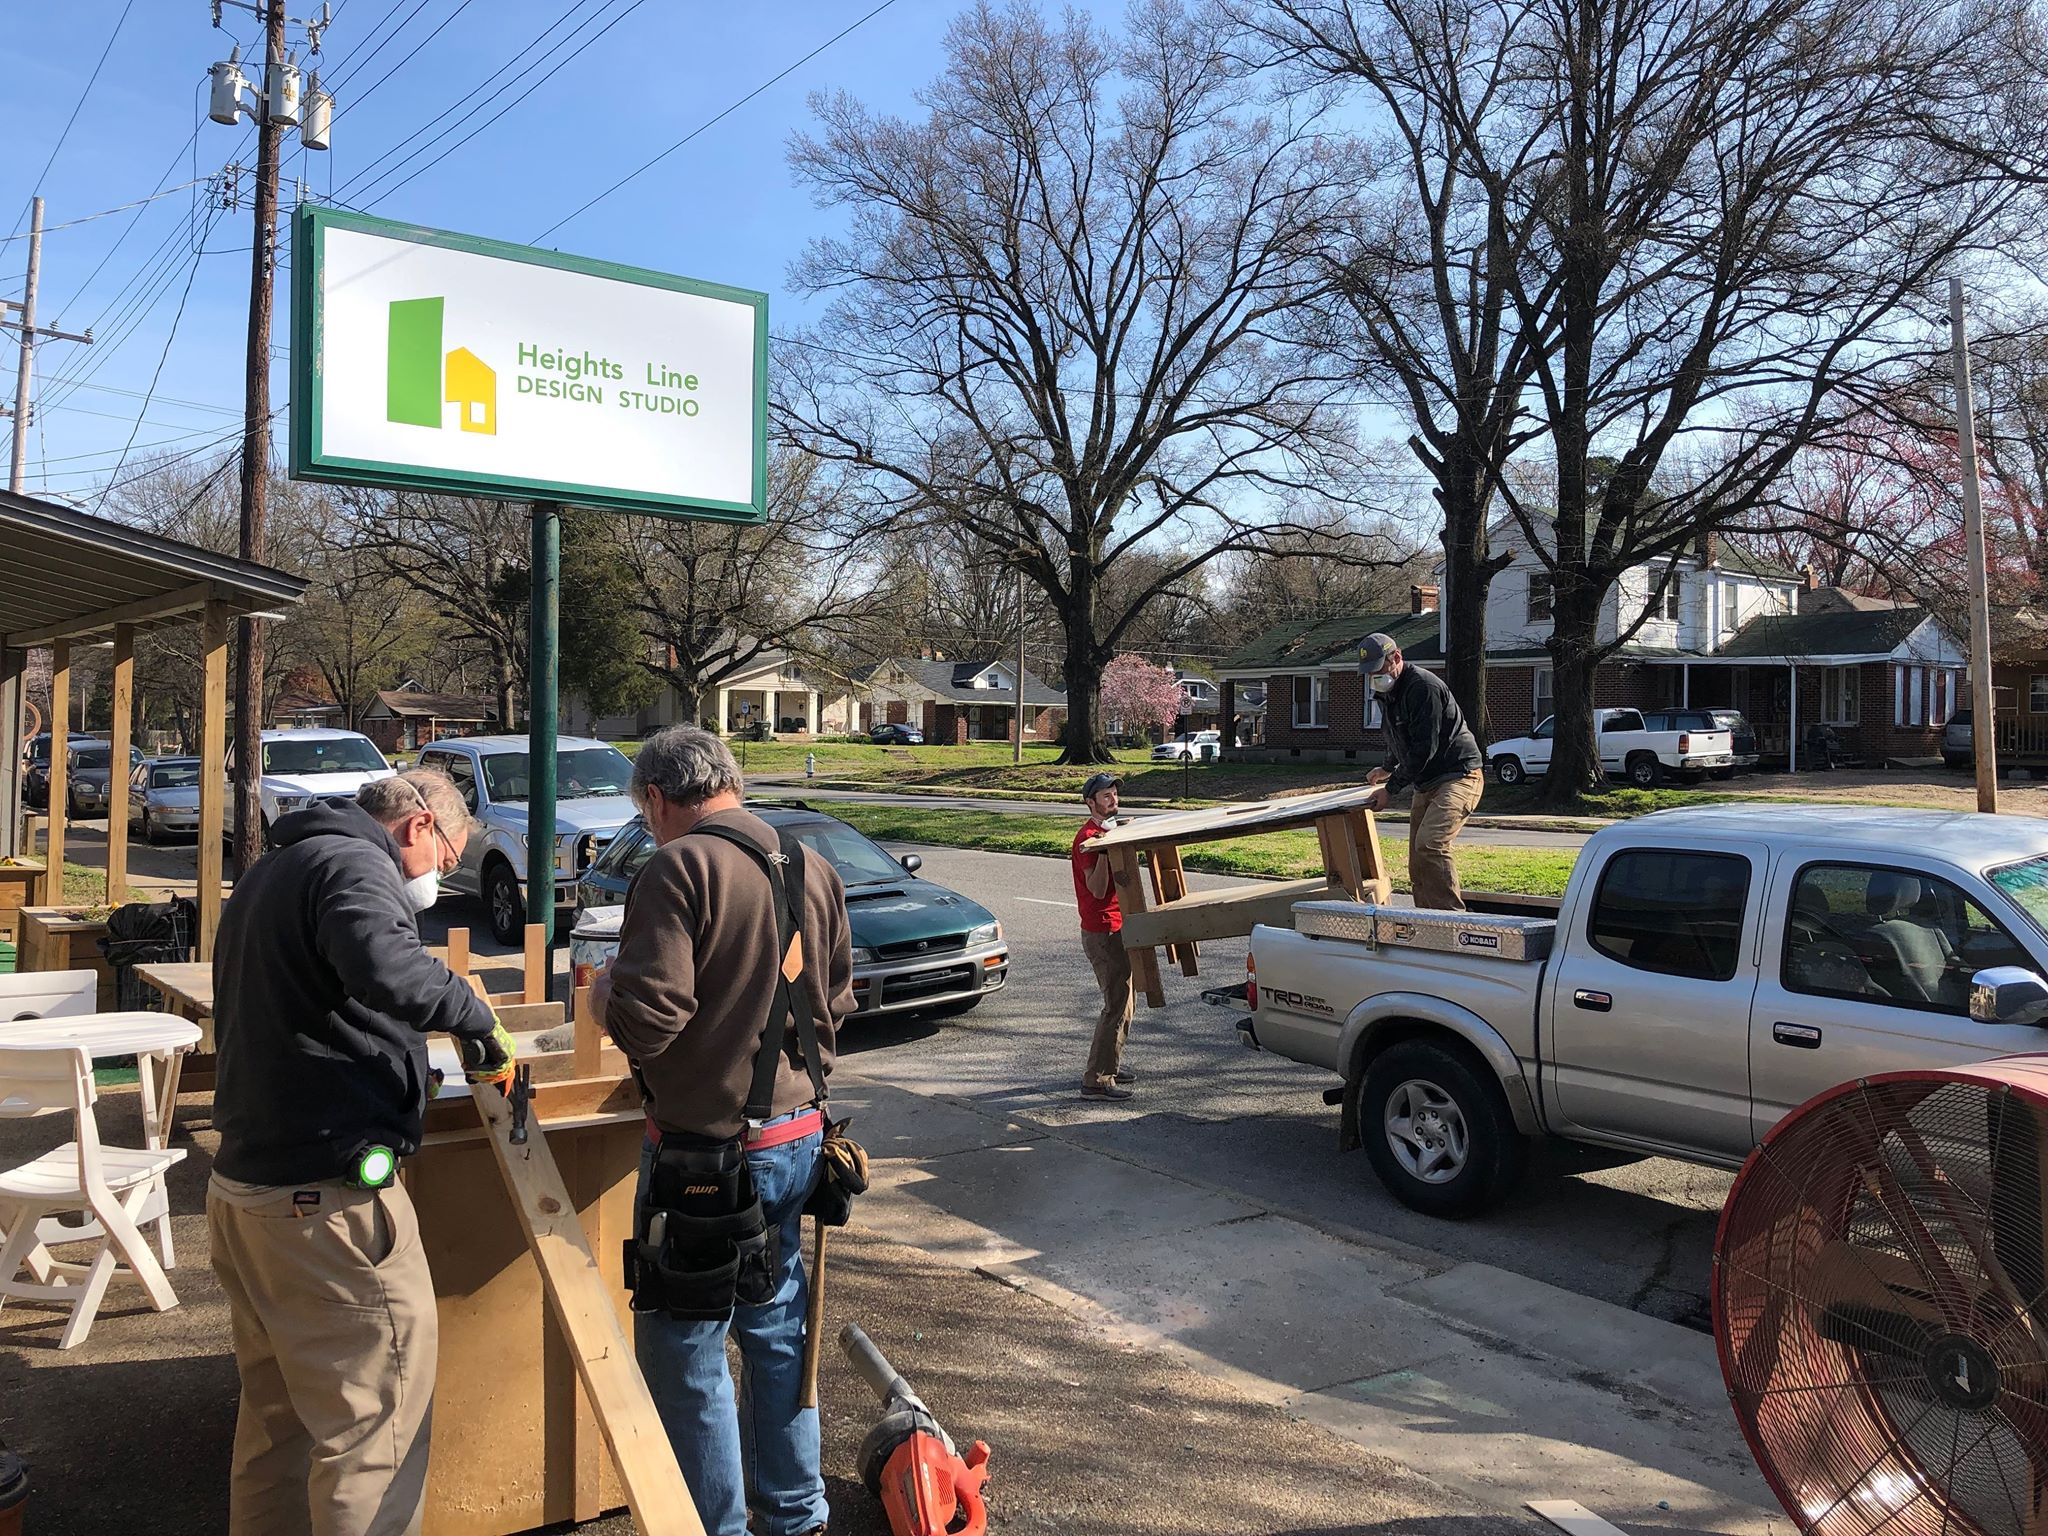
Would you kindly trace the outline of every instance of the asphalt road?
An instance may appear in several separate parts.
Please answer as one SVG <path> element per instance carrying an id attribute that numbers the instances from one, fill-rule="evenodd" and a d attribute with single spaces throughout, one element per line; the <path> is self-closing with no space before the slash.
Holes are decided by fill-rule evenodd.
<path id="1" fill-rule="evenodd" d="M 1730 1176 L 1659 1158 L 1595 1174 L 1570 1175 L 1539 1167 L 1506 1207 L 1461 1224 L 1426 1219 L 1397 1204 L 1376 1183 L 1361 1153 L 1338 1153 L 1336 1111 L 1320 1101 L 1332 1075 L 1241 1047 L 1233 1027 L 1237 1014 L 1201 1003 L 1199 990 L 1243 978 L 1244 941 L 1204 944 L 1201 979 L 1167 976 L 1168 1007 L 1154 1011 L 1140 1003 L 1127 1062 L 1139 1074 L 1135 1098 L 1122 1105 L 1083 1102 L 1077 1095 L 1097 994 L 1079 945 L 1068 868 L 1058 860 L 922 847 L 925 875 L 983 901 L 1003 921 L 1014 955 L 1010 986 L 966 1017 L 941 1023 L 884 1021 L 859 1025 L 841 1038 L 850 1067 L 907 1087 L 957 1094 L 1003 1112 L 1047 1123 L 1103 1152 L 1255 1199 L 1352 1240 L 1390 1239 L 1457 1261 L 1478 1260 L 1671 1321 L 1707 1327 L 1710 1241 Z M 1198 888 L 1230 883 L 1197 875 Z"/>
<path id="2" fill-rule="evenodd" d="M 1383 1192 L 1360 1154 L 1337 1152 L 1336 1111 L 1320 1102 L 1331 1075 L 1241 1047 L 1233 1029 L 1235 1014 L 1200 1002 L 1201 988 L 1242 980 L 1245 945 L 1240 939 L 1204 945 L 1200 980 L 1167 975 L 1168 1007 L 1138 1010 L 1128 1063 L 1140 1074 L 1136 1097 L 1122 1106 L 1085 1103 L 1076 1097 L 1097 995 L 1078 941 L 1068 870 L 1060 860 L 922 846 L 925 875 L 980 900 L 1002 920 L 1014 953 L 1011 984 L 968 1017 L 949 1021 L 878 1021 L 850 1030 L 843 1047 L 863 1072 L 910 1088 L 959 1094 L 1005 1112 L 1056 1125 L 1098 1150 L 1257 1199 L 1345 1238 L 1395 1240 L 1455 1261 L 1478 1260 L 1665 1319 L 1706 1327 L 1710 1244 L 1729 1175 L 1660 1158 L 1588 1175 L 1537 1167 L 1512 1201 L 1493 1213 L 1458 1224 L 1409 1213 Z M 479 958 L 506 952 L 490 939 L 480 903 L 450 896 L 425 917 L 427 941 L 439 943 L 450 926 L 468 926 Z M 190 844 L 151 850 L 135 844 L 138 878 L 191 878 L 194 855 Z M 99 863 L 104 829 L 91 823 L 72 828 L 72 858 Z M 1199 874 L 1190 877 L 1197 889 L 1231 883 Z M 565 939 L 555 949 L 555 970 L 566 972 Z"/>

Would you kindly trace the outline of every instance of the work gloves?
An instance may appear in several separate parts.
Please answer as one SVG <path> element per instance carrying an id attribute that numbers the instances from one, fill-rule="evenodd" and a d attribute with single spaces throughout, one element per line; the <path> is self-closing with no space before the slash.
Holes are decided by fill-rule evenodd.
<path id="1" fill-rule="evenodd" d="M 495 1017 L 490 1035 L 479 1038 L 458 1037 L 457 1042 L 466 1080 L 472 1087 L 488 1083 L 504 1088 L 512 1079 L 516 1049 L 513 1037 Z"/>

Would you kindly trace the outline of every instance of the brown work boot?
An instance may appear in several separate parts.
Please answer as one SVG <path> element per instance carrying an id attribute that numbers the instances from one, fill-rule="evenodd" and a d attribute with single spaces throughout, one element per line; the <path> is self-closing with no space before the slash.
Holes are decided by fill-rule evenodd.
<path id="1" fill-rule="evenodd" d="M 1084 1082 L 1079 1095 L 1084 1099 L 1114 1101 L 1123 1101 L 1134 1097 L 1131 1089 L 1112 1081 Z"/>

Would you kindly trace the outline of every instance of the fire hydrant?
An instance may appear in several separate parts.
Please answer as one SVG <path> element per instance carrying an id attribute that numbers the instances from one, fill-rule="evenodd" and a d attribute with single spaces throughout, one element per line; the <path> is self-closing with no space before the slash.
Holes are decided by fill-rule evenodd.
<path id="1" fill-rule="evenodd" d="M 815 752 L 807 752 L 805 762 L 805 774 L 807 778 L 814 778 L 816 774 L 816 757 Z"/>

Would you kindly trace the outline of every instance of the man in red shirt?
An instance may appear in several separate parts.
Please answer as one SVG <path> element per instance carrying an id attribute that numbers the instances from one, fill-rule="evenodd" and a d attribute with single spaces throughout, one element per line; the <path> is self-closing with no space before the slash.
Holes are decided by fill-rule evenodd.
<path id="1" fill-rule="evenodd" d="M 1072 870 L 1083 945 L 1103 997 L 1080 1092 L 1084 1099 L 1129 1100 L 1134 1075 L 1122 1067 L 1122 1056 L 1134 1010 L 1134 988 L 1128 955 L 1121 938 L 1122 916 L 1107 855 L 1083 850 L 1083 843 L 1115 824 L 1119 799 L 1119 779 L 1111 773 L 1096 773 L 1084 784 L 1083 796 L 1091 816 L 1076 835 L 1071 850 Z"/>

